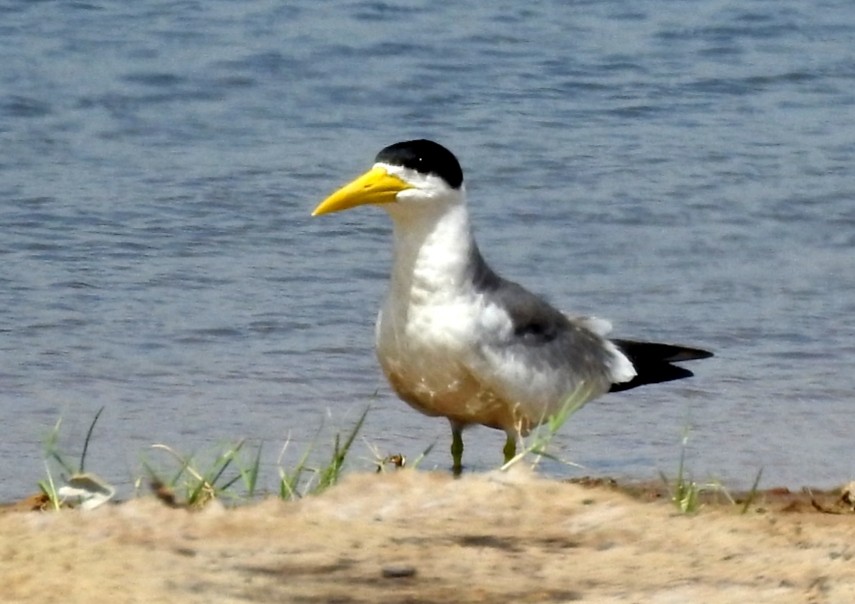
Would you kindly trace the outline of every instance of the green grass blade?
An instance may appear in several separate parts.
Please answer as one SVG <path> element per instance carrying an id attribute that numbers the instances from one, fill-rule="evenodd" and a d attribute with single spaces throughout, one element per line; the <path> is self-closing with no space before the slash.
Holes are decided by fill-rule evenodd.
<path id="1" fill-rule="evenodd" d="M 753 484 L 741 509 L 741 514 L 746 514 L 750 506 L 753 502 L 757 495 L 759 486 L 763 472 L 763 468 L 761 467 L 758 472 Z"/>
<path id="2" fill-rule="evenodd" d="M 340 436 L 336 434 L 334 445 L 333 454 L 329 464 L 324 468 L 320 472 L 319 480 L 315 492 L 320 492 L 336 483 L 339 478 L 347 455 L 350 450 L 353 443 L 361 429 L 367 416 L 370 406 L 366 408 L 353 428 L 342 446 L 340 443 Z"/>
<path id="3" fill-rule="evenodd" d="M 255 495 L 260 468 L 263 443 L 260 443 L 253 461 L 249 468 L 240 468 L 240 476 L 243 480 L 245 489 L 248 497 L 253 498 Z"/>
<path id="4" fill-rule="evenodd" d="M 85 461 L 89 445 L 93 432 L 95 426 L 105 408 L 103 405 L 95 415 L 90 425 L 85 438 L 79 466 L 79 473 L 83 473 L 85 470 Z"/>
<path id="5" fill-rule="evenodd" d="M 436 439 L 422 451 L 411 464 L 411 468 L 417 468 L 421 462 L 425 459 L 435 446 L 437 443 Z"/>
<path id="6" fill-rule="evenodd" d="M 58 419 L 53 428 L 43 442 L 43 447 L 46 460 L 53 460 L 69 475 L 76 473 L 72 467 L 63 457 L 59 451 L 59 435 L 62 423 L 62 418 Z"/>
<path id="7" fill-rule="evenodd" d="M 208 483 L 213 486 L 217 484 L 225 472 L 234 461 L 237 455 L 245 443 L 245 440 L 241 440 L 236 445 L 217 457 L 211 467 L 211 471 L 217 470 L 212 476 L 209 472 L 206 478 Z M 224 485 L 222 490 L 224 490 L 236 482 L 235 481 L 241 479 L 239 474 L 235 478 Z"/>
<path id="8" fill-rule="evenodd" d="M 62 502 L 59 495 L 48 464 L 46 460 L 44 462 L 47 479 L 38 482 L 39 489 L 44 493 L 52 507 L 57 512 L 61 507 Z"/>

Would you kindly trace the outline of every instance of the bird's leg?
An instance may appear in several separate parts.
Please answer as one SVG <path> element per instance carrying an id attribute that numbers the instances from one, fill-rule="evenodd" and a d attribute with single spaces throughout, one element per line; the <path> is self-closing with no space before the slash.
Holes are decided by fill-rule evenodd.
<path id="1" fill-rule="evenodd" d="M 453 461 L 452 471 L 454 476 L 460 476 L 462 469 L 462 456 L 464 447 L 463 443 L 462 434 L 463 427 L 455 422 L 451 422 L 452 434 L 451 452 Z"/>
<path id="2" fill-rule="evenodd" d="M 516 454 L 516 435 L 512 433 L 508 432 L 507 434 L 506 443 L 503 449 L 504 457 L 504 463 L 508 463 Z"/>

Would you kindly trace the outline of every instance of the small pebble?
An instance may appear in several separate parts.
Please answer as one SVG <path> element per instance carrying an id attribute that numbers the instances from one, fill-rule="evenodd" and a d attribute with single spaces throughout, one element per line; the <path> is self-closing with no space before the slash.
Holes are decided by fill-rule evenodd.
<path id="1" fill-rule="evenodd" d="M 416 568 L 408 565 L 390 565 L 382 568 L 382 576 L 385 578 L 404 578 L 411 577 L 416 575 Z"/>

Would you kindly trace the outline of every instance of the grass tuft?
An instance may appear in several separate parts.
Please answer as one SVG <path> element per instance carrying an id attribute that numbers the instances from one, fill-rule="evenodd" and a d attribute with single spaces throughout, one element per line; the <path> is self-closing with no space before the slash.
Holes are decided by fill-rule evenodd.
<path id="1" fill-rule="evenodd" d="M 341 474 L 346 458 L 357 435 L 360 431 L 363 425 L 369 409 L 367 407 L 348 435 L 343 444 L 341 444 L 340 435 L 336 434 L 334 441 L 333 453 L 329 463 L 324 467 L 319 470 L 319 478 L 318 483 L 313 492 L 318 493 L 337 483 L 340 478 Z"/>
<path id="2" fill-rule="evenodd" d="M 247 441 L 241 440 L 220 453 L 207 466 L 205 470 L 200 470 L 192 455 L 187 456 L 164 444 L 155 444 L 150 447 L 155 450 L 164 451 L 180 465 L 171 478 L 165 479 L 147 462 L 143 462 L 143 467 L 149 475 L 152 488 L 163 499 L 170 499 L 167 493 L 171 493 L 171 499 L 186 507 L 199 508 L 213 500 L 226 497 L 239 498 L 240 494 L 232 488 L 237 482 L 242 480 L 248 494 L 254 494 L 259 470 L 261 445 L 253 460 L 246 466 L 238 459 Z M 176 491 L 183 493 L 183 499 L 178 499 Z M 228 470 L 234 465 L 236 469 Z"/>
<path id="3" fill-rule="evenodd" d="M 688 427 L 684 432 L 681 444 L 681 452 L 676 476 L 672 484 L 664 473 L 660 472 L 660 476 L 671 495 L 671 500 L 677 509 L 684 514 L 694 514 L 701 508 L 701 495 L 705 492 L 720 492 L 733 506 L 737 503 L 724 486 L 718 482 L 711 482 L 700 484 L 689 478 L 686 466 L 686 453 L 689 435 Z M 742 505 L 740 513 L 745 514 L 756 497 L 762 474 L 762 467 L 758 472 L 751 489 Z"/>
<path id="4" fill-rule="evenodd" d="M 280 499 L 287 500 L 299 499 L 309 490 L 311 483 L 311 477 L 306 485 L 302 483 L 304 473 L 309 472 L 308 462 L 309 456 L 316 442 L 317 434 L 315 438 L 303 452 L 300 458 L 295 466 L 288 471 L 281 465 L 281 461 L 285 453 L 290 442 L 290 436 L 281 450 L 278 462 L 279 470 L 279 485 L 278 494 Z M 301 485 L 303 490 L 301 493 Z"/>
<path id="5" fill-rule="evenodd" d="M 97 507 L 110 500 L 115 495 L 115 489 L 93 474 L 85 474 L 85 462 L 95 426 L 105 407 L 101 407 L 96 413 L 88 429 L 84 442 L 79 464 L 76 468 L 71 465 L 61 451 L 59 443 L 59 436 L 62 424 L 62 417 L 58 420 L 43 442 L 46 478 L 38 481 L 38 487 L 45 498 L 50 509 L 58 510 L 66 505 L 77 505 L 89 509 Z M 51 469 L 52 464 L 58 466 L 60 478 L 64 485 L 58 486 Z"/>
<path id="6" fill-rule="evenodd" d="M 319 428 L 313 440 L 302 454 L 296 465 L 290 470 L 285 470 L 281 465 L 281 460 L 288 445 L 287 441 L 280 455 L 279 480 L 279 497 L 286 500 L 298 499 L 308 495 L 319 493 L 337 483 L 340 478 L 347 457 L 357 436 L 362 429 L 370 407 L 366 407 L 361 415 L 342 443 L 341 434 L 335 434 L 332 454 L 330 460 L 325 466 L 318 468 L 313 468 L 308 465 L 309 456 L 315 445 L 323 424 Z M 309 478 L 304 481 L 305 474 L 310 474 Z"/>
<path id="7" fill-rule="evenodd" d="M 681 444 L 681 449 L 676 477 L 672 486 L 664 473 L 660 473 L 661 477 L 671 494 L 671 500 L 680 512 L 684 514 L 691 514 L 696 512 L 699 508 L 700 501 L 699 498 L 701 488 L 698 484 L 687 477 L 686 465 L 685 463 L 689 432 L 689 428 L 685 428 Z"/>
<path id="8" fill-rule="evenodd" d="M 212 460 L 203 465 L 197 462 L 194 455 L 185 455 L 165 444 L 152 444 L 152 449 L 167 453 L 170 459 L 177 463 L 177 468 L 168 475 L 165 470 L 157 469 L 147 460 L 142 463 L 152 489 L 158 498 L 171 506 L 198 509 L 216 499 L 246 500 L 258 496 L 262 449 L 262 444 L 251 454 L 247 449 L 245 439 L 229 446 Z M 282 466 L 282 460 L 290 443 L 290 437 L 283 446 L 278 461 L 279 479 L 276 492 L 281 499 L 292 500 L 323 491 L 338 482 L 353 444 L 363 425 L 368 413 L 367 407 L 354 426 L 343 438 L 339 433 L 335 435 L 330 460 L 322 467 L 313 467 L 308 464 L 323 426 L 323 421 L 314 438 L 302 453 L 295 465 L 289 468 Z"/>

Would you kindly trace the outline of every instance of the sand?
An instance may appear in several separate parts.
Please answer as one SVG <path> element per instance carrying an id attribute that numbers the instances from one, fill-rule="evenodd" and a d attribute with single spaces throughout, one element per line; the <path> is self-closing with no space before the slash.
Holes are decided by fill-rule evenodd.
<path id="1" fill-rule="evenodd" d="M 666 496 L 631 495 L 600 480 L 594 486 L 546 480 L 524 471 L 465 476 L 457 481 L 445 474 L 405 470 L 391 473 L 351 475 L 322 495 L 291 503 L 272 499 L 228 509 L 215 502 L 200 511 L 170 508 L 151 496 L 91 511 L 31 512 L 8 511 L 0 516 L 0 602 L 423 602 L 689 602 L 855 603 L 855 515 L 845 502 L 772 492 L 762 493 L 742 515 L 739 506 L 706 504 L 694 515 L 679 514 Z"/>

